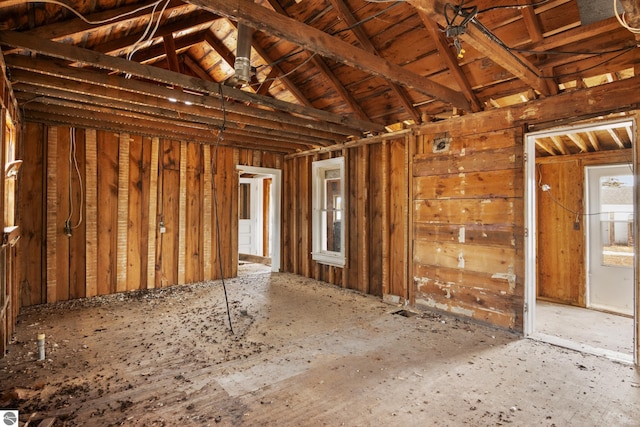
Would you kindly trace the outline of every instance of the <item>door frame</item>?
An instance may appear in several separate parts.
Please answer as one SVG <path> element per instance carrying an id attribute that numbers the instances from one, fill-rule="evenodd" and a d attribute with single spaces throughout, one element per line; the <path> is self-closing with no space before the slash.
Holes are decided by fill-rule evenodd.
<path id="1" fill-rule="evenodd" d="M 250 185 L 249 195 L 250 201 L 250 220 L 252 223 L 252 249 L 249 254 L 259 255 L 262 251 L 263 245 L 263 233 L 258 231 L 263 229 L 264 222 L 263 207 L 264 203 L 263 190 L 264 179 L 268 177 L 261 175 L 259 177 L 253 178 L 239 178 L 239 185 L 246 184 Z"/>
<path id="2" fill-rule="evenodd" d="M 631 124 L 633 130 L 634 140 L 632 144 L 634 170 L 638 162 L 638 151 L 637 130 L 635 120 L 632 116 L 623 119 L 606 121 L 595 123 L 560 127 L 528 133 L 524 134 L 525 154 L 524 171 L 525 231 L 525 281 L 523 316 L 523 332 L 525 337 L 536 339 L 567 347 L 573 348 L 570 342 L 541 334 L 535 332 L 535 311 L 537 295 L 536 291 L 537 283 L 537 202 L 536 159 L 535 138 L 542 136 L 556 136 L 572 132 L 619 127 L 623 124 Z M 640 262 L 638 254 L 640 244 L 636 242 L 634 250 L 635 259 L 634 278 L 634 347 L 634 352 L 632 360 L 622 360 L 640 365 L 639 357 L 640 347 L 639 339 L 640 329 L 639 315 L 640 307 L 640 278 L 638 272 L 640 268 Z M 640 202 L 640 194 L 637 176 L 634 171 L 635 183 L 634 188 L 634 209 L 637 213 Z M 640 230 L 639 214 L 633 218 L 635 230 Z M 608 351 L 596 352 L 604 356 L 619 359 Z M 581 350 L 576 344 L 575 349 Z"/>
<path id="3" fill-rule="evenodd" d="M 272 178 L 271 188 L 270 209 L 272 213 L 271 232 L 269 237 L 272 250 L 271 259 L 271 272 L 279 272 L 281 268 L 281 199 L 282 177 L 282 171 L 279 169 L 240 165 L 236 165 L 236 169 L 241 173 L 243 172 L 269 176 Z M 238 231 L 238 218 L 236 218 L 236 234 Z M 239 191 L 239 186 L 236 190 Z"/>

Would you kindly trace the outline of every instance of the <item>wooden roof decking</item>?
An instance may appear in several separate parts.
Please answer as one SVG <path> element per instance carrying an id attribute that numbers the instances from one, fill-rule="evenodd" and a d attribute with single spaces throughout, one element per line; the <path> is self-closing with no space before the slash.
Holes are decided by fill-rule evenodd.
<path id="1" fill-rule="evenodd" d="M 16 94 L 28 119 L 118 130 L 212 143 L 224 127 L 224 143 L 287 153 L 321 147 L 422 122 L 443 119 L 464 113 L 502 107 L 618 79 L 633 77 L 640 55 L 635 36 L 612 16 L 583 26 L 577 0 L 523 1 L 467 1 L 461 6 L 477 11 L 457 42 L 442 32 L 459 2 L 416 0 L 383 3 L 363 0 L 186 0 L 160 0 L 152 3 L 123 0 L 67 1 L 84 19 L 57 4 L 16 0 L 0 0 L 0 41 Z M 248 86 L 234 87 L 224 84 L 233 76 L 238 22 L 253 26 L 251 65 L 256 72 Z M 553 143 L 542 143 L 541 152 L 560 154 Z M 624 5 L 636 4 L 636 0 L 625 0 Z M 533 6 L 512 7 L 514 3 Z M 453 25 L 463 18 L 456 16 Z"/>

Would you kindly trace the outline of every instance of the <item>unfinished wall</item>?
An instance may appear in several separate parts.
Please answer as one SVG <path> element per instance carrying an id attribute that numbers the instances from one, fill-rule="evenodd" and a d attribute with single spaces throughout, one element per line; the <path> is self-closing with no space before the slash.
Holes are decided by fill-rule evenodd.
<path id="1" fill-rule="evenodd" d="M 404 138 L 359 144 L 327 153 L 292 156 L 286 159 L 284 164 L 283 213 L 283 270 L 377 296 L 395 296 L 403 300 L 407 297 L 406 282 L 406 217 L 407 199 L 406 176 L 406 158 Z M 318 263 L 311 259 L 312 241 L 312 191 L 311 166 L 313 161 L 332 157 L 345 157 L 347 227 L 345 236 L 347 265 L 343 268 Z"/>
<path id="2" fill-rule="evenodd" d="M 536 159 L 536 180 L 550 186 L 553 190 L 553 199 L 539 188 L 537 192 L 538 261 L 537 278 L 537 296 L 546 300 L 585 307 L 586 303 L 586 252 L 585 221 L 578 216 L 580 228 L 575 230 L 576 215 L 568 211 L 565 207 L 575 212 L 586 212 L 585 189 L 585 166 L 592 166 L 617 163 L 629 163 L 634 154 L 629 149 L 622 151 L 612 151 L 596 153 L 588 153 L 570 156 L 555 156 Z"/>
<path id="3" fill-rule="evenodd" d="M 413 301 L 417 307 L 441 310 L 470 317 L 507 328 L 521 328 L 522 322 L 520 314 L 523 296 L 524 253 L 523 236 L 524 211 L 523 142 L 521 128 L 511 126 L 497 130 L 490 118 L 484 127 L 468 126 L 462 117 L 455 128 L 438 124 L 422 126 L 411 142 L 411 187 L 412 218 L 411 235 L 413 244 L 412 265 Z"/>
<path id="4" fill-rule="evenodd" d="M 0 238 L 0 358 L 4 356 L 9 341 L 13 332 L 19 309 L 19 290 L 17 285 L 15 268 L 17 244 L 20 234 L 20 229 L 9 228 L 17 224 L 13 221 L 15 217 L 15 178 L 7 178 L 5 171 L 5 164 L 11 159 L 7 157 L 9 151 L 13 151 L 11 157 L 20 158 L 21 125 L 18 106 L 7 76 L 3 57 L 0 54 L 0 163 L 2 167 L 2 185 L 0 185 L 0 229 L 2 238 Z M 13 142 L 12 149 L 8 150 L 10 138 Z"/>
<path id="5" fill-rule="evenodd" d="M 216 184 L 220 229 L 220 253 L 225 277 L 237 275 L 237 163 L 277 168 L 282 156 L 221 146 L 216 151 L 214 146 L 105 131 L 28 123 L 26 128 L 24 169 L 21 175 L 18 220 L 25 231 L 19 253 L 19 276 L 22 305 L 28 305 L 215 279 L 220 277 L 212 181 Z M 71 226 L 71 237 L 64 227 L 68 218 Z M 75 156 L 72 149 L 71 139 L 75 140 Z"/>

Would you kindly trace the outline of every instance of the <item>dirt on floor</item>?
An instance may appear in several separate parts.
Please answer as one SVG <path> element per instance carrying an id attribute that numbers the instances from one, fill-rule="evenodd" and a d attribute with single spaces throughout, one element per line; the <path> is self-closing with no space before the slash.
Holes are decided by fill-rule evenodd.
<path id="1" fill-rule="evenodd" d="M 264 266 L 241 265 L 242 277 L 225 281 L 225 288 L 219 281 L 78 300 L 23 309 L 9 353 L 0 362 L 0 409 L 19 409 L 21 425 L 37 426 L 44 418 L 56 418 L 55 426 L 411 426 L 415 425 L 458 426 L 530 425 L 545 426 L 638 426 L 640 418 L 640 377 L 635 367 L 522 339 L 518 335 L 435 313 L 417 313 L 383 303 L 378 299 L 293 275 L 265 271 Z M 38 360 L 37 335 L 45 333 L 45 360 Z M 224 287 L 229 300 L 228 313 Z"/>

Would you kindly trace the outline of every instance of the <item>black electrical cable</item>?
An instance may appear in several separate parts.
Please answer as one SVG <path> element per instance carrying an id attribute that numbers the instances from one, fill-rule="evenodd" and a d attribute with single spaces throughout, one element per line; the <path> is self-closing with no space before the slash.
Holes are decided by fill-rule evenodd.
<path id="1" fill-rule="evenodd" d="M 387 7 L 370 16 L 363 19 L 347 27 L 329 35 L 334 36 L 343 32 L 349 31 L 370 21 L 374 19 L 393 8 L 394 8 L 405 1 L 389 0 L 384 2 L 389 2 L 394 1 L 394 4 Z M 275 60 L 268 64 L 263 64 L 256 67 L 256 69 L 261 68 L 267 67 L 272 67 L 288 59 L 305 51 L 302 47 L 296 50 Z M 255 86 L 262 84 L 270 80 L 266 80 L 257 84 L 250 85 Z M 302 65 L 310 60 L 308 57 L 303 63 L 296 67 L 296 68 Z M 281 77 L 281 76 L 271 79 L 271 81 L 274 81 Z M 312 55 L 315 56 L 316 52 Z"/>
<path id="2" fill-rule="evenodd" d="M 478 14 L 495 10 L 500 9 L 521 9 L 527 7 L 536 7 L 544 4 L 549 2 L 551 0 L 542 0 L 540 1 L 535 3 L 527 4 L 519 4 L 503 5 L 495 6 L 480 10 L 478 10 Z"/>
<path id="3" fill-rule="evenodd" d="M 627 46 L 613 49 L 605 51 L 570 51 L 548 50 L 536 50 L 517 48 L 508 48 L 511 50 L 519 53 L 541 55 L 592 55 L 592 56 L 609 54 L 612 53 L 616 53 L 629 50 L 636 47 L 635 45 L 633 46 Z"/>
<path id="4" fill-rule="evenodd" d="M 540 78 L 549 79 L 554 79 L 574 76 L 596 68 L 601 66 L 624 55 L 625 54 L 635 49 L 635 46 L 626 49 L 620 53 L 610 58 L 608 58 L 592 66 L 582 69 L 578 71 L 569 73 L 561 74 L 550 76 L 539 75 Z"/>
<path id="5" fill-rule="evenodd" d="M 228 320 L 231 333 L 234 334 L 230 313 L 230 309 L 224 274 L 224 269 L 222 264 L 221 249 L 221 243 L 219 219 L 218 213 L 217 188 L 215 178 L 219 144 L 223 138 L 223 134 L 226 124 L 226 110 L 223 91 L 223 85 L 219 82 L 219 90 L 221 99 L 221 103 L 223 115 L 223 121 L 220 127 L 214 148 L 214 154 L 212 158 L 212 163 L 211 170 L 212 176 L 213 198 L 215 221 L 216 229 L 218 262 L 221 276 L 221 282 L 223 287 L 225 299 Z"/>
<path id="6" fill-rule="evenodd" d="M 396 1 L 395 3 L 383 9 L 372 15 L 362 19 L 362 20 L 358 21 L 351 25 L 330 35 L 334 36 L 343 32 L 349 31 L 370 21 L 374 19 L 399 5 L 404 2 L 400 1 Z"/>
<path id="7" fill-rule="evenodd" d="M 502 47 L 518 62 L 524 67 L 534 74 L 538 77 L 542 77 L 538 71 L 525 62 L 517 55 L 501 40 L 491 32 L 488 28 L 478 21 L 478 20 L 475 16 L 471 21 L 482 33 L 495 43 Z"/>

